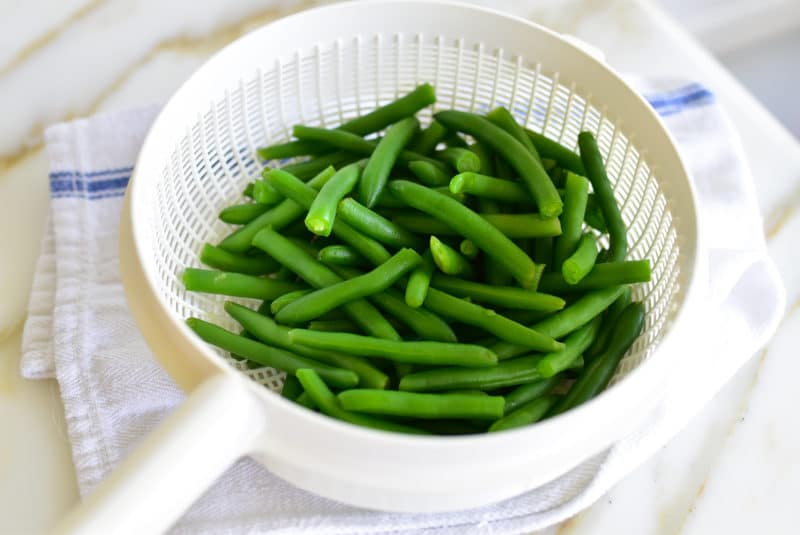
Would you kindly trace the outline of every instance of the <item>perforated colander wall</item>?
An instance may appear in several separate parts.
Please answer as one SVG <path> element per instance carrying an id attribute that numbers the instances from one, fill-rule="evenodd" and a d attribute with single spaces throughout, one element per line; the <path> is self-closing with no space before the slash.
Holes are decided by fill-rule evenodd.
<path id="1" fill-rule="evenodd" d="M 223 297 L 185 292 L 179 276 L 186 266 L 199 266 L 198 253 L 204 242 L 216 243 L 234 228 L 216 219 L 221 208 L 240 200 L 244 185 L 259 173 L 262 166 L 255 158 L 256 147 L 289 139 L 292 125 L 300 123 L 330 127 L 391 101 L 424 81 L 435 85 L 438 99 L 435 109 L 486 111 L 498 105 L 506 105 L 523 124 L 575 150 L 579 131 L 589 130 L 595 133 L 629 231 L 630 259 L 650 258 L 653 268 L 652 282 L 635 287 L 634 297 L 646 303 L 647 314 L 645 330 L 621 365 L 617 380 L 653 353 L 681 297 L 682 265 L 689 260 L 681 255 L 678 238 L 681 233 L 668 208 L 669 203 L 641 152 L 605 113 L 602 102 L 592 102 L 590 93 L 578 91 L 570 81 L 561 79 L 557 66 L 537 63 L 536 58 L 506 57 L 502 51 L 445 37 L 427 38 L 420 35 L 397 35 L 391 38 L 376 36 L 329 43 L 246 73 L 195 115 L 196 119 L 176 142 L 153 193 L 150 229 L 153 257 L 162 294 L 177 317 L 198 316 L 235 330 L 236 324 L 222 311 Z M 284 375 L 271 369 L 249 370 L 240 363 L 234 364 L 259 382 L 278 389 Z M 430 120 L 431 109 L 418 114 L 424 124 Z"/>

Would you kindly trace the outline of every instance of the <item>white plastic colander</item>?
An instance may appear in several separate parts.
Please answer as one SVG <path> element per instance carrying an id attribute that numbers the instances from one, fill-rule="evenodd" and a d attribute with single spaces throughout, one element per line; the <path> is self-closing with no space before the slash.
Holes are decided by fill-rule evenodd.
<path id="1" fill-rule="evenodd" d="M 225 48 L 193 75 L 163 109 L 146 139 L 129 188 L 121 224 L 121 268 L 130 307 L 151 349 L 190 398 L 63 526 L 64 531 L 149 533 L 166 528 L 238 457 L 250 454 L 284 479 L 310 491 L 354 505 L 396 511 L 448 511 L 482 505 L 525 492 L 557 477 L 627 433 L 656 400 L 671 357 L 685 347 L 686 316 L 696 295 L 699 241 L 695 199 L 687 172 L 668 133 L 650 106 L 609 68 L 564 37 L 532 23 L 484 9 L 457 4 L 404 1 L 341 4 L 308 11 L 265 26 Z M 652 263 L 652 282 L 636 286 L 634 297 L 647 305 L 646 328 L 623 362 L 611 387 L 597 398 L 565 414 L 530 427 L 496 434 L 453 437 L 413 437 L 360 428 L 308 411 L 276 395 L 284 375 L 271 369 L 246 370 L 200 340 L 184 324 L 185 317 L 196 316 L 233 328 L 236 324 L 222 311 L 223 297 L 185 292 L 179 276 L 185 267 L 196 266 L 203 242 L 219 242 L 232 228 L 216 219 L 220 209 L 240 199 L 244 185 L 261 171 L 255 148 L 289 139 L 293 124 L 333 126 L 397 98 L 424 81 L 435 85 L 438 101 L 434 108 L 485 111 L 504 104 L 528 127 L 574 149 L 580 130 L 595 132 L 629 232 L 630 259 L 649 258 Z M 433 109 L 418 114 L 426 123 Z"/>

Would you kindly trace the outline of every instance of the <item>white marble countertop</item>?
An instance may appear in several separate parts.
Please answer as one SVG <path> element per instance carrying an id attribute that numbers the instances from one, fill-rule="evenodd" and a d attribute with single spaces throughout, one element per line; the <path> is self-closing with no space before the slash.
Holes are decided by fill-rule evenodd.
<path id="1" fill-rule="evenodd" d="M 31 382 L 20 379 L 18 365 L 22 323 L 47 205 L 47 163 L 40 140 L 44 126 L 60 120 L 165 100 L 194 69 L 216 50 L 252 28 L 311 4 L 287 1 L 247 0 L 204 2 L 201 8 L 187 0 L 165 3 L 154 0 L 66 0 L 56 3 L 34 0 L 0 9 L 4 29 L 0 38 L 0 186 L 0 296 L 0 429 L 0 533 L 38 533 L 48 528 L 78 498 L 57 387 L 54 381 Z M 644 534 L 795 533 L 794 507 L 800 488 L 800 463 L 794 459 L 800 444 L 795 408 L 798 400 L 794 383 L 800 369 L 796 354 L 800 324 L 800 270 L 795 269 L 800 228 L 800 144 L 695 41 L 656 7 L 636 0 L 509 0 L 486 3 L 577 36 L 605 51 L 608 62 L 622 72 L 686 78 L 702 82 L 715 92 L 741 135 L 754 176 L 770 250 L 787 287 L 789 310 L 775 338 L 766 349 L 752 359 L 674 440 L 589 509 L 545 534 L 629 533 Z"/>

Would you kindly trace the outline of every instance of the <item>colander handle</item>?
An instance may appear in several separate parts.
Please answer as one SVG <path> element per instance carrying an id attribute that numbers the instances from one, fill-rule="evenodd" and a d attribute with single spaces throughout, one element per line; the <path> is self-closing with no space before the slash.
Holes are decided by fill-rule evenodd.
<path id="1" fill-rule="evenodd" d="M 262 407 L 242 383 L 242 379 L 223 373 L 208 380 L 195 389 L 183 404 L 173 413 L 101 484 L 55 529 L 56 534 L 127 534 L 160 533 L 166 531 L 199 496 L 211 486 L 216 479 L 240 457 L 252 450 L 255 441 L 265 430 Z"/>

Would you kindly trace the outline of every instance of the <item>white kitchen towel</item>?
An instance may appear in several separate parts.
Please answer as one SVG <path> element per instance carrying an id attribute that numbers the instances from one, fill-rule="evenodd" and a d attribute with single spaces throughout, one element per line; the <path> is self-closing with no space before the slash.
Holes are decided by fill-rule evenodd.
<path id="1" fill-rule="evenodd" d="M 713 350 L 700 346 L 691 357 L 694 373 L 669 380 L 665 397 L 636 431 L 560 478 L 540 488 L 495 505 L 449 514 L 388 514 L 354 508 L 306 493 L 284 482 L 253 461 L 242 459 L 194 505 L 174 528 L 175 533 L 305 532 L 310 533 L 416 532 L 429 533 L 516 533 L 538 529 L 559 522 L 588 506 L 667 441 L 719 390 L 732 374 L 770 338 L 782 315 L 786 299 L 778 276 L 767 254 L 751 179 L 738 138 L 708 89 L 681 81 L 633 81 L 663 117 L 694 176 L 704 221 L 709 270 L 709 295 L 701 342 L 713 343 Z M 23 342 L 22 374 L 30 378 L 56 377 L 60 386 L 81 494 L 89 493 L 183 397 L 152 357 L 128 313 L 118 273 L 117 227 L 124 188 L 144 136 L 157 111 L 153 108 L 95 117 L 54 126 L 47 131 L 46 139 L 51 162 L 51 218 L 36 272 Z"/>

